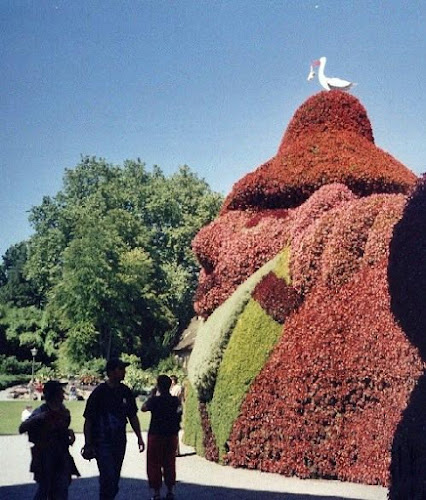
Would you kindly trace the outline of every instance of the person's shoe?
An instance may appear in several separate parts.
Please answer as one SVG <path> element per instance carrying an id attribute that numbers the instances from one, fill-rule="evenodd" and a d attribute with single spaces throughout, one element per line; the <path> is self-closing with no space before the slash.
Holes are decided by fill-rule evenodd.
<path id="1" fill-rule="evenodd" d="M 175 497 L 173 492 L 168 492 L 166 495 L 165 499 L 168 500 L 174 500 Z"/>

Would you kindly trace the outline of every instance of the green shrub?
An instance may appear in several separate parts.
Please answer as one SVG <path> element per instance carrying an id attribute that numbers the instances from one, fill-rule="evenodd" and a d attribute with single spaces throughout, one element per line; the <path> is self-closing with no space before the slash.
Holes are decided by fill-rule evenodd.
<path id="1" fill-rule="evenodd" d="M 57 371 L 50 367 L 44 366 L 37 370 L 35 374 L 35 378 L 43 382 L 48 380 L 55 379 L 59 378 L 59 375 Z"/>
<path id="2" fill-rule="evenodd" d="M 215 310 L 205 323 L 200 326 L 188 365 L 188 376 L 191 383 L 197 391 L 201 401 L 208 401 L 212 398 L 218 370 L 232 331 L 239 316 L 250 299 L 253 290 L 259 281 L 279 263 L 282 257 L 278 254 L 246 280 L 224 303 Z"/>
<path id="3" fill-rule="evenodd" d="M 95 385 L 105 378 L 106 374 L 105 369 L 106 364 L 106 360 L 102 358 L 94 358 L 89 362 L 85 362 L 81 368 L 77 375 L 81 383 L 87 385 Z"/>
<path id="4" fill-rule="evenodd" d="M 32 360 L 26 360 L 20 361 L 14 356 L 0 355 L 0 374 L 8 374 L 15 375 L 19 374 L 26 375 L 30 375 L 32 372 Z M 34 366 L 38 367 L 41 365 L 37 362 Z"/>
<path id="5" fill-rule="evenodd" d="M 291 284 L 290 271 L 289 267 L 290 259 L 290 247 L 286 247 L 278 254 L 277 259 L 275 266 L 273 270 L 277 277 L 283 279 L 288 285 Z"/>
<path id="6" fill-rule="evenodd" d="M 166 358 L 160 360 L 157 366 L 152 368 L 153 375 L 156 377 L 161 374 L 176 375 L 182 384 L 183 379 L 187 377 L 182 367 L 174 355 L 171 355 Z"/>
<path id="7" fill-rule="evenodd" d="M 126 374 L 124 383 L 130 387 L 135 394 L 146 394 L 155 384 L 155 378 L 151 372 L 142 369 L 132 364 L 126 368 Z"/>
<path id="8" fill-rule="evenodd" d="M 3 390 L 14 385 L 21 384 L 27 384 L 30 380 L 31 376 L 29 375 L 17 374 L 18 375 L 10 374 L 0 374 L 0 390 Z"/>
<path id="9" fill-rule="evenodd" d="M 269 316 L 254 299 L 252 298 L 239 318 L 226 350 L 219 370 L 213 397 L 209 408 L 211 424 L 219 451 L 219 459 L 225 452 L 225 444 L 229 437 L 233 423 L 239 414 L 241 404 L 251 384 L 262 368 L 280 336 L 283 327 Z"/>
<path id="10" fill-rule="evenodd" d="M 198 455 L 204 456 L 205 452 L 203 442 L 204 437 L 199 409 L 199 404 L 196 392 L 189 382 L 186 383 L 186 395 L 183 418 L 183 426 L 184 430 L 183 439 L 184 443 L 193 447 Z"/>

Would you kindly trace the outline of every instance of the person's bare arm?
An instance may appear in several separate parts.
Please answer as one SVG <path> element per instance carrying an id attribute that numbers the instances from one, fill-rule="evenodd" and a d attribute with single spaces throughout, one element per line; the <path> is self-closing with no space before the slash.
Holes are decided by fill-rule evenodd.
<path id="1" fill-rule="evenodd" d="M 141 432 L 139 419 L 138 419 L 137 415 L 133 415 L 135 416 L 129 417 L 129 421 L 132 428 L 134 432 L 137 437 L 138 442 L 139 452 L 143 452 L 145 448 L 145 444 L 142 437 Z"/>

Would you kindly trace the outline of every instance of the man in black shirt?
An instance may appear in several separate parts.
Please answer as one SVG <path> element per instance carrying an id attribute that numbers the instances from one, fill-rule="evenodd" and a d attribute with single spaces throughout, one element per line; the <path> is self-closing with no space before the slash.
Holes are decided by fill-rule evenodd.
<path id="1" fill-rule="evenodd" d="M 84 453 L 87 457 L 95 457 L 99 468 L 100 500 L 113 500 L 119 491 L 118 485 L 126 447 L 126 424 L 128 419 L 137 438 L 140 452 L 144 451 L 145 445 L 141 434 L 140 425 L 137 415 L 137 408 L 135 398 L 130 390 L 122 381 L 125 376 L 125 369 L 129 364 L 115 358 L 109 360 L 106 365 L 107 381 L 96 387 L 89 397 L 84 413 L 85 422 L 84 427 L 85 442 Z"/>
<path id="2" fill-rule="evenodd" d="M 157 386 L 153 390 L 150 397 L 142 406 L 142 411 L 151 411 L 151 419 L 148 434 L 147 465 L 147 472 L 149 485 L 154 491 L 153 500 L 159 500 L 162 481 L 162 476 L 164 476 L 164 481 L 168 489 L 165 499 L 174 499 L 173 488 L 176 481 L 176 453 L 178 442 L 178 434 L 180 426 L 181 409 L 180 400 L 176 397 L 170 394 L 171 379 L 166 375 L 160 375 L 157 379 Z"/>

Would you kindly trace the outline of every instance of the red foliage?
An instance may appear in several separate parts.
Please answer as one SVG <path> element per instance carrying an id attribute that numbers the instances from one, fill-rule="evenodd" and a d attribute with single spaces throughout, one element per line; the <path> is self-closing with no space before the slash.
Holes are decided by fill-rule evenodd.
<path id="1" fill-rule="evenodd" d="M 366 110 L 356 98 L 349 93 L 336 91 L 332 92 L 323 91 L 311 97 L 297 110 L 289 124 L 281 143 L 278 153 L 280 153 L 287 145 L 308 134 L 320 132 L 337 134 L 340 131 L 350 131 L 367 140 L 374 143 L 372 128 Z"/>
<path id="2" fill-rule="evenodd" d="M 193 242 L 193 249 L 202 267 L 194 307 L 197 314 L 207 318 L 245 279 L 279 251 L 288 241 L 292 241 L 292 251 L 303 252 L 308 245 L 308 257 L 299 262 L 297 257 L 293 258 L 296 281 L 304 292 L 311 287 L 319 271 L 322 252 L 334 222 L 329 209 L 346 203 L 356 196 L 367 196 L 373 193 L 390 193 L 407 192 L 415 182 L 416 176 L 391 156 L 375 146 L 370 124 L 365 110 L 356 98 L 346 93 L 334 91 L 320 93 L 306 101 L 296 112 L 285 134 L 277 155 L 254 172 L 249 174 L 236 184 L 224 204 L 220 218 L 200 231 Z M 332 268 L 335 274 L 326 274 L 336 287 L 350 277 L 349 267 L 339 270 L 334 261 Z M 378 230 L 376 235 L 383 244 L 382 253 L 386 251 L 388 238 L 382 239 Z M 370 255 L 376 244 L 372 238 L 371 245 L 363 241 Z M 350 259 L 347 264 L 353 264 L 354 260 Z M 318 227 L 313 229 L 313 220 Z M 357 263 L 352 272 L 359 268 Z"/>
<path id="3" fill-rule="evenodd" d="M 357 196 L 365 196 L 374 193 L 407 193 L 414 184 L 417 177 L 397 160 L 374 145 L 370 124 L 365 110 L 356 98 L 343 92 L 334 91 L 320 93 L 307 100 L 296 112 L 285 134 L 276 156 L 235 184 L 232 191 L 225 201 L 222 211 L 247 209 L 251 207 L 276 208 L 291 208 L 299 205 L 321 186 L 335 182 L 346 184 Z"/>
<path id="4" fill-rule="evenodd" d="M 197 314 L 207 317 L 219 305 L 251 274 L 280 250 L 291 238 L 299 244 L 293 242 L 292 246 L 299 247 L 303 236 L 314 221 L 332 208 L 356 198 L 345 185 L 334 184 L 323 187 L 301 206 L 293 210 L 267 210 L 255 212 L 243 211 L 232 211 L 226 213 L 201 230 L 193 241 L 193 249 L 202 267 L 194 307 Z"/>
<path id="5" fill-rule="evenodd" d="M 354 273 L 359 269 L 370 229 L 383 205 L 386 195 L 374 195 L 367 198 L 359 199 L 345 205 L 335 213 L 336 217 L 331 237 L 328 240 L 322 256 L 321 281 L 329 288 L 336 288 L 349 281 Z"/>
<path id="6" fill-rule="evenodd" d="M 203 268 L 200 273 L 198 287 L 195 298 L 194 308 L 198 315 L 206 317 L 217 307 L 227 299 L 237 287 L 259 268 L 279 252 L 288 241 L 287 218 L 282 219 L 282 213 L 277 217 L 269 211 L 259 215 L 256 225 L 251 225 L 250 221 L 254 217 L 254 213 L 234 211 L 222 216 L 199 232 L 193 242 L 193 249 Z"/>
<path id="7" fill-rule="evenodd" d="M 424 303 L 426 284 L 426 176 L 421 181 L 405 206 L 406 198 L 417 177 L 391 156 L 375 146 L 370 123 L 365 110 L 356 98 L 345 93 L 334 91 L 320 93 L 307 100 L 294 114 L 275 157 L 239 181 L 225 201 L 220 217 L 197 235 L 192 246 L 202 266 L 195 306 L 197 314 L 207 316 L 259 267 L 290 242 L 292 284 L 305 298 L 300 308 L 300 295 L 270 272 L 256 288 L 253 296 L 270 315 L 285 325 L 282 338 L 251 387 L 232 430 L 226 459 L 230 464 L 303 477 L 321 477 L 384 485 L 388 484 L 392 441 L 395 435 L 394 448 L 403 449 L 410 435 L 410 453 L 421 458 L 412 466 L 420 471 L 426 460 L 424 430 L 426 426 L 426 379 L 420 378 L 426 358 L 426 310 Z M 205 407 L 201 407 L 206 453 L 210 459 L 217 460 L 217 450 Z M 402 452 L 395 451 L 396 462 L 401 463 Z"/>
<path id="8" fill-rule="evenodd" d="M 289 214 L 289 210 L 283 209 L 269 209 L 265 210 L 261 210 L 254 213 L 254 214 L 246 224 L 245 226 L 247 229 L 256 226 L 261 221 L 263 217 L 270 216 L 279 219 L 286 219 Z"/>
<path id="9" fill-rule="evenodd" d="M 222 245 L 226 246 L 226 242 L 230 240 L 237 234 L 241 233 L 252 216 L 251 212 L 239 211 L 235 211 L 231 214 L 226 214 L 201 229 L 192 241 L 192 248 L 201 266 L 206 274 L 212 273 L 215 267 L 223 259 L 222 250 Z"/>
<path id="10" fill-rule="evenodd" d="M 291 219 L 292 223 L 290 228 L 293 247 L 294 242 L 301 239 L 310 225 L 322 215 L 328 211 L 352 200 L 357 198 L 344 184 L 333 183 L 322 187 L 317 191 L 305 202 L 291 212 Z"/>
<path id="11" fill-rule="evenodd" d="M 388 248 L 393 226 L 400 216 L 405 198 L 401 195 L 385 195 L 381 194 L 355 200 L 339 205 L 314 221 L 302 235 L 302 237 L 294 239 L 292 243 L 291 266 L 293 285 L 306 294 L 317 281 L 331 288 L 336 288 L 349 281 L 354 273 L 364 264 L 372 264 L 388 254 Z"/>
<path id="12" fill-rule="evenodd" d="M 216 444 L 214 435 L 212 430 L 207 408 L 205 403 L 199 403 L 199 409 L 200 413 L 203 432 L 203 444 L 205 452 L 205 458 L 210 461 L 219 462 L 219 450 Z"/>
<path id="13" fill-rule="evenodd" d="M 288 316 L 299 307 L 301 300 L 301 295 L 294 287 L 287 285 L 284 279 L 278 278 L 274 272 L 270 272 L 262 279 L 256 287 L 252 296 L 271 317 L 276 321 L 283 324 Z"/>
<path id="14" fill-rule="evenodd" d="M 229 443 L 228 463 L 234 466 L 242 466 L 303 477 L 321 477 L 376 484 L 387 484 L 391 445 L 394 432 L 411 391 L 424 367 L 416 349 L 409 342 L 394 320 L 390 308 L 386 271 L 387 262 L 384 258 L 375 268 L 366 267 L 360 270 L 351 282 L 342 287 L 334 294 L 322 286 L 315 287 L 297 312 L 291 315 L 286 322 L 285 331 L 270 358 L 253 384 L 241 408 L 241 415 L 234 424 Z"/>
<path id="15" fill-rule="evenodd" d="M 407 197 L 403 195 L 389 195 L 384 198 L 382 207 L 369 231 L 367 241 L 365 245 L 362 261 L 362 265 L 373 265 L 384 257 L 389 258 L 389 250 L 395 225 L 402 218 L 403 209 L 407 201 Z"/>

